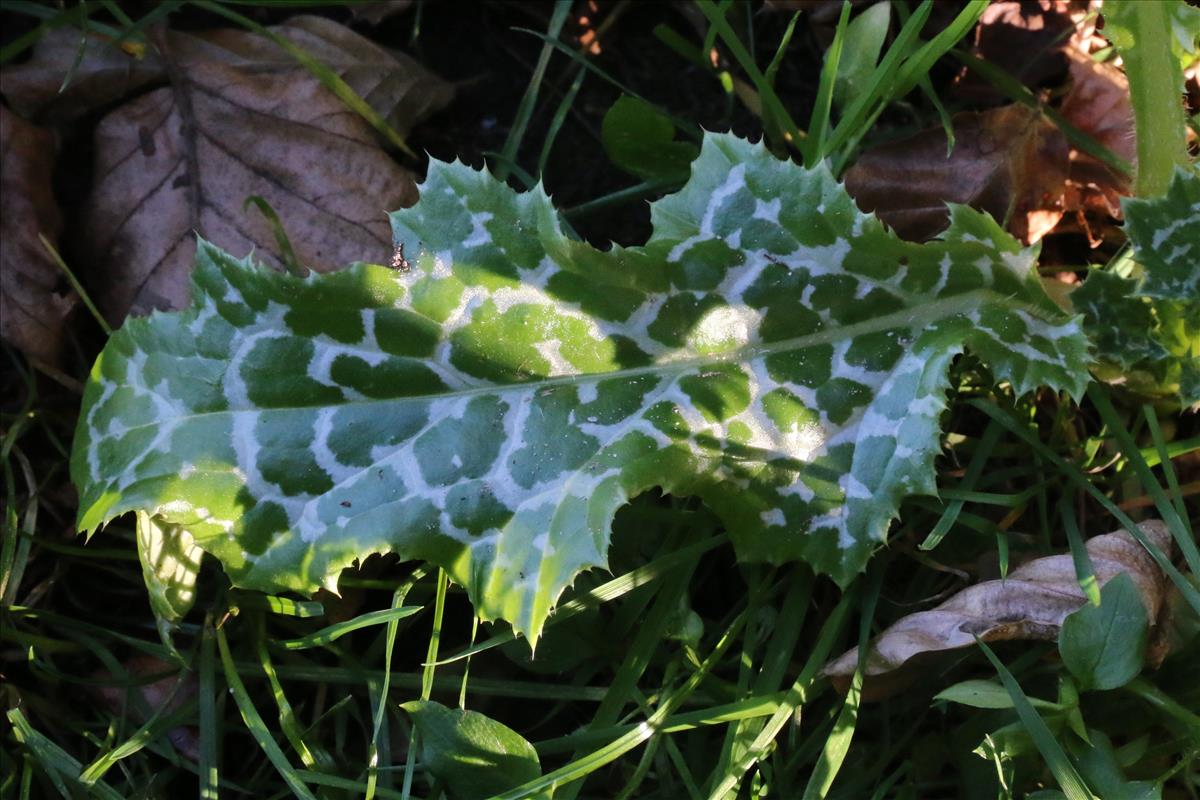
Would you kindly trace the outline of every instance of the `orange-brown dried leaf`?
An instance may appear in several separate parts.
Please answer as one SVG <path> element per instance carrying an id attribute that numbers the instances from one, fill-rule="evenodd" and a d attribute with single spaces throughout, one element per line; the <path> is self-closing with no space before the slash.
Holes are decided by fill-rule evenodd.
<path id="1" fill-rule="evenodd" d="M 947 202 L 962 203 L 987 212 L 1000 221 L 1009 220 L 1009 230 L 1026 242 L 1036 241 L 1044 233 L 1049 220 L 1043 215 L 1033 218 L 1041 224 L 1031 225 L 1030 212 L 1053 212 L 1058 209 L 1066 178 L 1067 150 L 1065 139 L 1038 111 L 1016 104 L 979 113 L 963 113 L 953 116 L 956 145 L 947 157 L 947 141 L 943 129 L 934 127 L 902 140 L 868 149 L 845 175 L 846 188 L 862 209 L 874 212 L 903 238 L 916 241 L 930 240 L 948 225 Z"/>
<path id="2" fill-rule="evenodd" d="M 63 321 L 75 306 L 74 294 L 62 294 L 58 290 L 62 275 L 39 239 L 39 233 L 55 243 L 62 227 L 61 217 L 53 196 L 51 181 L 56 150 L 55 139 L 51 133 L 28 123 L 6 108 L 0 105 L 0 336 L 31 357 L 51 365 L 57 363 L 63 343 Z"/>
<path id="3" fill-rule="evenodd" d="M 1077 581 L 1072 556 L 1068 553 L 1035 559 L 1012 572 L 1006 579 L 988 581 L 966 588 L 932 610 L 909 614 L 890 626 L 871 643 L 864 676 L 877 679 L 869 694 L 877 697 L 900 685 L 909 675 L 900 674 L 907 667 L 919 665 L 929 655 L 974 645 L 976 637 L 986 642 L 1020 639 L 1056 640 L 1064 619 L 1087 601 Z M 1124 529 L 1090 539 L 1086 545 L 1098 583 L 1102 586 L 1118 574 L 1127 573 L 1136 585 L 1151 621 L 1158 620 L 1171 584 L 1147 551 Z M 856 647 L 827 664 L 823 672 L 844 686 L 857 667 L 858 651 Z M 1139 530 L 1164 553 L 1170 553 L 1174 544 L 1163 522 L 1154 520 L 1140 523 Z"/>
<path id="4" fill-rule="evenodd" d="M 1097 62 L 1080 50 L 1070 50 L 1067 54 L 1070 60 L 1070 86 L 1059 109 L 1064 119 L 1130 164 L 1137 166 L 1132 113 L 1127 79 L 1121 70 L 1111 64 Z M 1130 193 L 1130 180 L 1091 156 L 1072 147 L 1067 185 L 1064 195 L 1064 211 L 1075 216 L 1075 223 L 1087 233 L 1094 244 L 1102 239 L 1106 228 L 1113 228 L 1113 222 L 1121 219 L 1120 198 Z"/>

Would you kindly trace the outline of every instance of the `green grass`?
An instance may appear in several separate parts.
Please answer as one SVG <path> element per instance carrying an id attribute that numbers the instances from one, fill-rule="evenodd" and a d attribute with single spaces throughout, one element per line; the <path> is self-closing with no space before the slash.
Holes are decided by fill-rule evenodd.
<path id="1" fill-rule="evenodd" d="M 1162 787 L 1170 797 L 1200 797 L 1200 688 L 1193 672 L 1200 656 L 1200 560 L 1193 525 L 1200 508 L 1176 470 L 1200 451 L 1196 416 L 1161 411 L 1094 386 L 1082 407 L 1050 394 L 1016 399 L 965 358 L 956 365 L 939 479 L 942 497 L 909 500 L 869 572 L 844 592 L 802 565 L 737 564 L 717 518 L 690 499 L 643 495 L 617 516 L 609 573 L 588 572 L 562 598 L 535 653 L 503 624 L 478 624 L 463 593 L 438 570 L 379 556 L 343 576 L 343 597 L 277 597 L 236 590 L 210 560 L 200 570 L 198 603 L 173 634 L 174 651 L 160 641 L 135 552 L 133 522 L 116 523 L 84 545 L 72 535 L 73 501 L 64 488 L 77 399 L 8 351 L 0 456 L 4 479 L 3 543 L 0 547 L 0 669 L 7 724 L 0 748 L 0 797 L 181 797 L 438 798 L 446 789 L 421 762 L 416 732 L 399 704 L 418 698 L 476 710 L 516 730 L 536 747 L 544 775 L 497 797 L 614 798 L 1018 798 L 1057 786 L 1067 798 L 1096 797 L 1117 778 Z M 1086 537 L 1135 522 L 1128 499 L 1149 498 L 1143 512 L 1166 520 L 1181 555 L 1179 565 L 1155 552 L 1176 593 L 1177 651 L 1119 690 L 1079 693 L 1049 644 L 1030 642 L 960 651 L 937 660 L 906 688 L 877 703 L 867 701 L 861 663 L 844 696 L 820 672 L 827 660 L 905 615 L 962 588 L 977 565 L 1070 551 L 1081 587 L 1098 603 L 1097 581 L 1082 545 Z M 682 53 L 722 43 L 759 95 L 765 123 L 806 163 L 848 164 L 888 107 L 928 80 L 930 69 L 968 34 L 983 6 L 969 3 L 941 33 L 922 35 L 932 6 L 920 3 L 893 32 L 863 94 L 840 110 L 831 103 L 839 58 L 829 57 L 805 132 L 774 88 L 797 20 L 777 42 L 744 41 L 734 5 L 698 0 L 708 39 L 674 43 Z M 527 137 L 546 135 L 525 168 L 540 177 L 585 77 L 620 83 L 562 41 L 561 32 L 570 4 L 558 3 L 503 150 L 494 160 L 497 173 L 520 175 Z M 1010 701 L 979 707 L 934 697 L 953 683 L 998 677 Z M 166 11 L 130 21 L 102 2 L 110 16 L 87 23 L 98 33 L 134 40 Z M 650 181 L 577 206 L 575 217 L 625 205 L 670 187 Z M 13 6 L 39 18 L 39 31 L 80 21 L 95 4 L 56 12 L 29 2 Z M 220 3 L 191 4 L 256 30 L 257 23 Z M 571 85 L 556 94 L 543 84 L 566 61 Z M 0 61 L 16 57 L 34 41 L 25 35 L 0 50 Z M 687 108 L 660 104 L 688 136 Z M 302 53 L 292 54 L 321 77 L 329 72 Z M 844 44 L 848 11 L 838 24 L 834 52 Z M 929 120 L 941 109 L 909 98 Z M 407 153 L 406 142 L 382 130 L 393 146 Z"/>

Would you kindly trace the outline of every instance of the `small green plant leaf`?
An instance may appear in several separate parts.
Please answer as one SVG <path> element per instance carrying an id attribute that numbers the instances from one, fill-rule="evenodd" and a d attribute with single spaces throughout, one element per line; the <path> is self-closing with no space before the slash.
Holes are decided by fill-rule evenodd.
<path id="1" fill-rule="evenodd" d="M 499 794 L 541 776 L 541 768 L 537 754 L 532 745 L 515 731 L 481 713 L 447 707 L 433 701 L 411 701 L 400 705 L 411 716 L 419 735 L 421 762 L 437 779 L 445 783 L 455 800 L 477 800 Z"/>
<path id="2" fill-rule="evenodd" d="M 977 708 L 992 709 L 1005 709 L 1014 707 L 1013 699 L 1006 688 L 996 682 L 978 679 L 971 679 L 954 684 L 935 695 L 934 699 L 946 701 Z M 1062 710 L 1059 704 L 1035 698 L 1028 698 L 1032 707 L 1048 710 Z"/>
<path id="3" fill-rule="evenodd" d="M 868 85 L 880 56 L 889 27 L 891 4 L 887 2 L 878 2 L 857 15 L 848 25 L 833 93 L 834 105 L 839 109 L 868 90 Z"/>
<path id="4" fill-rule="evenodd" d="M 340 569 L 375 551 L 433 561 L 467 589 L 481 617 L 505 619 L 534 640 L 558 596 L 582 569 L 606 564 L 611 518 L 631 497 L 651 488 L 702 498 L 723 519 L 743 560 L 803 560 L 846 584 L 864 567 L 905 495 L 935 492 L 933 464 L 951 360 L 967 348 L 1020 395 L 1042 384 L 1080 396 L 1086 383 L 1087 343 L 1080 326 L 1045 295 L 1035 267 L 1036 249 L 1023 248 L 987 216 L 957 205 L 941 241 L 904 243 L 857 207 L 825 167 L 804 170 L 736 137 L 709 134 L 685 188 L 651 206 L 655 232 L 646 246 L 599 251 L 563 235 L 555 210 L 540 188 L 522 195 L 466 165 L 432 162 L 418 204 L 391 216 L 396 240 L 407 247 L 407 271 L 366 264 L 303 278 L 273 272 L 200 244 L 192 308 L 130 321 L 111 338 L 92 371 L 74 447 L 71 472 L 81 494 L 79 529 L 92 530 L 118 514 L 139 509 L 187 530 L 222 562 L 236 585 L 275 592 L 335 586 Z"/>
<path id="5" fill-rule="evenodd" d="M 675 141 L 675 127 L 668 116 L 643 100 L 623 94 L 606 113 L 602 122 L 601 138 L 607 156 L 617 167 L 640 178 L 682 184 L 688 177 L 690 165 L 698 153 L 696 146 L 688 142 Z"/>
<path id="6" fill-rule="evenodd" d="M 1109 581 L 1101 588 L 1101 606 L 1084 605 L 1065 619 L 1059 637 L 1059 649 L 1064 663 L 1084 689 L 1113 689 L 1124 685 L 1137 676 L 1142 666 L 1148 634 L 1148 622 L 1146 610 L 1137 588 L 1128 574 L 1122 573 Z"/>

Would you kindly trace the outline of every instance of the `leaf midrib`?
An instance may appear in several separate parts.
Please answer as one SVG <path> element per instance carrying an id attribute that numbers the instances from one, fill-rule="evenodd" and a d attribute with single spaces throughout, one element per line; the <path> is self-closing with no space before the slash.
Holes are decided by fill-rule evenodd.
<path id="1" fill-rule="evenodd" d="M 916 309 L 908 308 L 869 320 L 771 343 L 740 347 L 727 352 L 612 371 L 538 378 L 533 380 L 507 384 L 488 384 L 436 393 L 390 398 L 375 398 L 260 408 L 224 409 L 202 412 L 170 418 L 180 423 L 221 415 L 299 411 L 332 407 L 372 406 L 387 403 L 428 402 L 438 400 L 526 391 L 532 388 L 549 388 L 576 385 L 592 381 L 635 378 L 643 375 L 682 372 L 707 365 L 748 362 L 756 358 L 902 327 L 913 328 L 979 307 L 989 300 L 1006 302 L 1043 319 L 1048 311 L 985 287 L 931 302 Z M 127 427 L 123 433 L 161 425 L 162 419 Z"/>

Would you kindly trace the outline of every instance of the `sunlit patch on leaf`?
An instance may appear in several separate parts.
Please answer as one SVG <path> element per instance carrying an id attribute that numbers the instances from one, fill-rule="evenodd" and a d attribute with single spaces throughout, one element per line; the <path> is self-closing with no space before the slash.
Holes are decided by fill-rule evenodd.
<path id="1" fill-rule="evenodd" d="M 902 242 L 858 208 L 826 169 L 805 170 L 735 137 L 709 134 L 686 187 L 652 206 L 653 236 L 645 246 L 600 251 L 564 236 L 550 201 L 540 189 L 521 194 L 462 164 L 432 163 L 417 205 L 391 215 L 396 241 L 405 245 L 406 273 L 366 264 L 303 278 L 272 272 L 201 243 L 190 310 L 129 321 L 111 340 L 92 371 L 71 465 L 81 495 L 80 528 L 89 530 L 135 508 L 187 529 L 242 587 L 308 592 L 334 583 L 341 567 L 381 550 L 437 563 L 466 587 L 478 611 L 535 638 L 557 597 L 582 569 L 606 564 L 610 524 L 617 509 L 649 487 L 703 498 L 724 520 L 742 558 L 778 562 L 801 559 L 845 584 L 862 569 L 906 494 L 934 492 L 933 465 L 950 361 L 968 348 L 1020 394 L 1042 384 L 1080 395 L 1086 379 L 1087 344 L 1078 324 L 1045 296 L 1034 267 L 1036 249 L 1023 248 L 987 216 L 956 206 L 943 239 L 921 245 Z"/>

